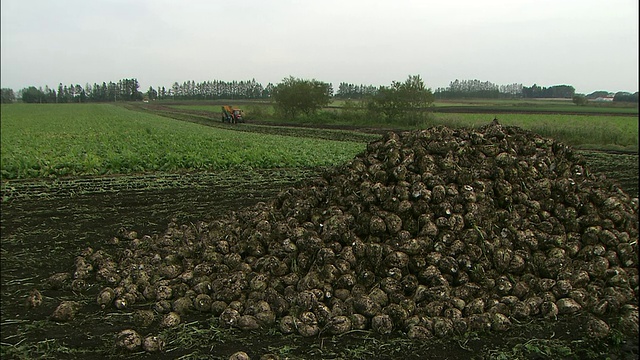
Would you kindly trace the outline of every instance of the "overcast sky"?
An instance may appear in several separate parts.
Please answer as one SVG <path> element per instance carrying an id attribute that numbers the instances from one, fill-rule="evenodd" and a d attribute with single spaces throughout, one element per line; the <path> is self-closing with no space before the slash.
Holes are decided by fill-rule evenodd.
<path id="1" fill-rule="evenodd" d="M 638 92 L 638 0 L 281 0 L 57 0 L 1 0 L 1 86 L 18 90 L 31 85 L 57 87 L 58 83 L 82 85 L 137 78 L 143 91 L 160 86 L 170 87 L 174 82 L 217 80 L 255 80 L 263 84 L 278 83 L 287 76 L 331 82 L 336 86 L 341 82 L 370 85 L 388 85 L 393 81 L 403 81 L 410 75 L 420 75 L 429 88 L 447 87 L 454 79 L 489 81 L 498 85 L 521 83 L 526 86 L 573 85 L 580 94 L 597 90 Z"/>

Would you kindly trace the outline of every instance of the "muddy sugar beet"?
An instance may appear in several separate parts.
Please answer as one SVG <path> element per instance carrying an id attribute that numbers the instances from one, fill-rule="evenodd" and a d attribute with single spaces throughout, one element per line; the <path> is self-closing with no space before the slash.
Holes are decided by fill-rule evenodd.
<path id="1" fill-rule="evenodd" d="M 631 334 L 638 334 L 638 203 L 603 177 L 590 173 L 583 159 L 568 147 L 517 128 L 492 124 L 475 130 L 440 127 L 404 133 L 388 133 L 383 139 L 370 143 L 363 154 L 303 186 L 282 191 L 273 201 L 235 212 L 218 221 L 188 225 L 171 224 L 164 234 L 120 241 L 124 247 L 116 252 L 86 250 L 80 263 L 84 279 L 100 279 L 106 291 L 96 299 L 101 306 L 116 307 L 118 298 L 129 304 L 149 303 L 157 313 L 220 318 L 220 325 L 248 329 L 272 327 L 306 336 L 344 333 L 358 328 L 383 333 L 400 332 L 411 338 L 439 337 L 470 331 L 506 331 L 513 322 L 535 317 L 554 321 L 581 313 L 593 317 L 592 336 L 604 336 L 612 327 Z"/>

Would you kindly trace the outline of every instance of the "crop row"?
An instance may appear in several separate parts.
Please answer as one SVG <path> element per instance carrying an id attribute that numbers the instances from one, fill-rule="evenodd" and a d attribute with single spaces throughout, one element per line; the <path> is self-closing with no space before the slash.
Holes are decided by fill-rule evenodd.
<path id="1" fill-rule="evenodd" d="M 224 189 L 226 195 L 245 186 L 254 189 L 266 187 L 276 188 L 280 184 L 287 185 L 316 176 L 325 168 L 288 168 L 286 169 L 234 169 L 211 172 L 167 173 L 144 174 L 123 176 L 119 175 L 94 177 L 71 177 L 48 180 L 35 180 L 30 179 L 6 181 L 0 187 L 0 198 L 4 201 L 10 201 L 24 199 L 40 199 L 63 198 L 101 194 L 113 194 L 126 192 L 130 194 L 152 191 L 159 192 L 168 190 L 181 189 L 211 191 L 211 189 Z"/>
<path id="2" fill-rule="evenodd" d="M 167 172 L 217 170 L 240 167 L 251 168 L 273 168 L 326 166 L 342 163 L 364 149 L 364 143 L 326 140 L 250 133 L 206 127 L 196 124 L 175 121 L 154 115 L 130 111 L 120 107 L 100 104 L 76 105 L 29 105 L 14 104 L 2 107 L 1 135 L 2 179 L 37 178 L 154 172 L 158 171 Z"/>

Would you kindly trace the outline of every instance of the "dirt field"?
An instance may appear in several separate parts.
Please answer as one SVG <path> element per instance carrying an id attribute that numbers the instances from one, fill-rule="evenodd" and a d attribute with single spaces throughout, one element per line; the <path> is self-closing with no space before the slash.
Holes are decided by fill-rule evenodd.
<path id="1" fill-rule="evenodd" d="M 159 354 L 125 353 L 115 347 L 115 333 L 131 326 L 131 314 L 114 310 L 101 310 L 96 303 L 98 284 L 67 291 L 46 289 L 45 282 L 53 273 L 74 271 L 74 258 L 86 248 L 105 249 L 118 246 L 109 242 L 124 229 L 136 231 L 139 236 L 162 233 L 170 222 L 181 224 L 215 219 L 228 212 L 269 199 L 285 188 L 317 176 L 319 170 L 230 171 L 211 174 L 172 174 L 152 176 L 107 177 L 39 182 L 14 182 L 3 184 L 1 198 L 1 354 L 3 359 L 55 358 L 82 359 L 104 358 L 227 359 L 236 351 L 246 351 L 254 360 L 269 354 L 281 359 L 345 359 L 360 358 L 383 359 L 449 359 L 464 358 L 487 359 L 638 359 L 638 341 L 614 332 L 607 338 L 595 341 L 588 338 L 584 317 L 563 317 L 552 323 L 536 320 L 516 325 L 508 333 L 470 334 L 460 337 L 413 342 L 398 332 L 386 337 L 363 331 L 352 331 L 340 336 L 322 335 L 310 338 L 281 334 L 275 330 L 245 332 L 219 328 L 217 320 L 196 316 L 184 320 L 181 326 L 172 330 L 143 329 L 140 335 L 161 334 L 166 342 L 165 351 Z M 637 154 L 585 153 L 592 169 L 615 179 L 626 192 L 638 197 L 638 175 Z M 83 308 L 70 323 L 56 323 L 48 318 L 62 300 L 77 300 Z M 39 289 L 43 296 L 42 305 L 33 309 L 26 306 L 25 301 L 32 289 Z"/>
<path id="2" fill-rule="evenodd" d="M 310 172 L 294 170 L 286 171 L 278 170 L 265 172 L 242 172 L 156 177 L 136 177 L 87 179 L 37 186 L 32 182 L 14 184 L 11 190 L 3 192 L 2 211 L 2 354 L 11 357 L 22 354 L 27 357 L 52 354 L 60 358 L 69 348 L 69 358 L 102 356 L 112 348 L 114 332 L 121 328 L 118 314 L 113 314 L 113 323 L 103 323 L 99 317 L 104 315 L 95 304 L 96 288 L 89 288 L 70 299 L 68 292 L 43 291 L 43 305 L 28 312 L 24 306 L 24 300 L 32 288 L 42 289 L 42 284 L 52 273 L 72 270 L 74 258 L 86 247 L 102 248 L 107 247 L 106 241 L 116 236 L 121 228 L 135 230 L 142 234 L 152 234 L 164 231 L 170 221 L 185 222 L 212 219 L 222 213 L 268 199 L 273 196 L 282 188 L 314 174 Z M 89 315 L 71 324 L 59 325 L 46 319 L 62 299 L 78 300 L 84 304 Z"/>

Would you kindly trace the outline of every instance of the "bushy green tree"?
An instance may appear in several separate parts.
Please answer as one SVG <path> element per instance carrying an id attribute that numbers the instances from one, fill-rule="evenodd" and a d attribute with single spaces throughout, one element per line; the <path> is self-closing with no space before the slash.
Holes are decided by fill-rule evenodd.
<path id="1" fill-rule="evenodd" d="M 405 119 L 409 117 L 421 117 L 433 103 L 434 97 L 430 89 L 426 87 L 423 81 L 419 75 L 410 75 L 404 83 L 393 81 L 390 87 L 380 87 L 375 95 L 368 100 L 367 106 L 370 111 L 381 115 L 389 121 L 396 119 Z"/>
<path id="2" fill-rule="evenodd" d="M 150 86 L 146 94 L 149 100 L 156 100 L 158 97 L 158 93 L 154 88 Z"/>
<path id="3" fill-rule="evenodd" d="M 589 101 L 586 96 L 578 94 L 573 97 L 572 100 L 573 103 L 579 106 L 583 106 L 587 104 Z"/>
<path id="4" fill-rule="evenodd" d="M 575 90 L 573 86 L 567 85 L 556 85 L 549 87 L 541 87 L 535 84 L 531 87 L 523 87 L 522 92 L 524 98 L 563 98 L 572 99 L 575 94 Z"/>
<path id="5" fill-rule="evenodd" d="M 283 115 L 289 118 L 294 118 L 300 114 L 311 115 L 315 113 L 323 107 L 329 104 L 333 92 L 332 85 L 313 79 L 312 80 L 300 79 L 291 76 L 286 78 L 274 88 L 272 96 L 276 104 L 276 108 L 283 113 Z"/>
<path id="6" fill-rule="evenodd" d="M 601 90 L 602 91 L 595 91 L 587 95 L 586 96 L 587 99 L 596 99 L 599 97 L 606 97 L 610 95 L 610 92 Z"/>
<path id="7" fill-rule="evenodd" d="M 22 100 L 24 103 L 41 103 L 45 102 L 45 95 L 42 90 L 37 88 L 33 86 L 30 86 L 30 87 L 23 89 L 20 91 Z"/>
<path id="8" fill-rule="evenodd" d="M 633 93 L 625 92 L 617 92 L 614 97 L 613 101 L 616 102 L 633 102 L 638 103 L 638 92 L 631 94 Z"/>
<path id="9" fill-rule="evenodd" d="M 13 90 L 9 88 L 2 88 L 0 91 L 1 103 L 5 104 L 6 103 L 11 103 L 15 102 L 16 99 L 15 94 Z"/>

